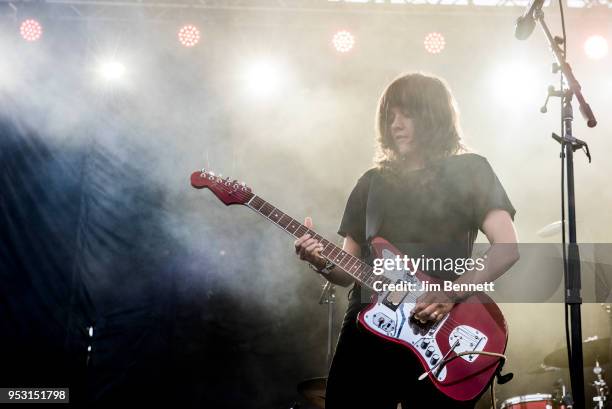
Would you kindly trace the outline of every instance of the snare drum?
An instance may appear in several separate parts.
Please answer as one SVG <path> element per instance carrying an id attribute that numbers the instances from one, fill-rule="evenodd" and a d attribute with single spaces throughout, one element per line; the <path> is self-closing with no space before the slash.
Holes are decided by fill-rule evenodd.
<path id="1" fill-rule="evenodd" d="M 564 408 L 555 402 L 550 394 L 539 394 L 532 394 L 519 396 L 510 398 L 504 401 L 501 406 L 501 409 L 543 409 Z"/>

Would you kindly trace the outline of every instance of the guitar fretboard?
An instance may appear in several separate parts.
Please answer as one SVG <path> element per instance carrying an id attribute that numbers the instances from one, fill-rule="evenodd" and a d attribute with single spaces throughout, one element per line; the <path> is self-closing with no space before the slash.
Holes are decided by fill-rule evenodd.
<path id="1" fill-rule="evenodd" d="M 391 283 L 385 276 L 378 276 L 373 273 L 373 268 L 358 258 L 342 250 L 342 249 L 288 215 L 258 196 L 253 195 L 246 205 L 255 211 L 274 223 L 288 233 L 297 238 L 307 234 L 318 241 L 323 245 L 323 249 L 320 254 L 326 259 L 332 262 L 368 288 L 372 288 L 374 281 L 380 281 L 383 283 Z"/>

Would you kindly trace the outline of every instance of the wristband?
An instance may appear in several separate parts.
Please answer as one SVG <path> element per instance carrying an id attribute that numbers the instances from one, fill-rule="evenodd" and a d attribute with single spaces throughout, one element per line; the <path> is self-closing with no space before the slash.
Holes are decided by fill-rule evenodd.
<path id="1" fill-rule="evenodd" d="M 309 267 L 318 273 L 326 275 L 330 274 L 330 272 L 334 269 L 336 265 L 332 262 L 328 260 L 326 260 L 326 262 L 325 266 L 321 269 L 319 269 L 313 265 L 314 264 L 308 263 Z"/>

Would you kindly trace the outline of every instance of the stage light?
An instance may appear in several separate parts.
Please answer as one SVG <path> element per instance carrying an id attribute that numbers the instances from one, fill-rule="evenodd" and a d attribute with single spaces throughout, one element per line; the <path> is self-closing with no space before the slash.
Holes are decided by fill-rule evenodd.
<path id="1" fill-rule="evenodd" d="M 179 41 L 183 46 L 188 47 L 193 47 L 199 42 L 200 38 L 200 31 L 196 26 L 192 25 L 184 25 L 178 32 L 178 37 Z"/>
<path id="2" fill-rule="evenodd" d="M 118 80 L 123 77 L 126 71 L 125 66 L 121 62 L 114 60 L 110 60 L 101 63 L 98 68 L 98 72 L 102 78 L 108 81 L 114 81 Z"/>
<path id="3" fill-rule="evenodd" d="M 355 44 L 355 38 L 350 32 L 345 30 L 342 30 L 335 33 L 332 39 L 332 43 L 335 49 L 340 53 L 346 53 L 352 50 Z"/>
<path id="4" fill-rule="evenodd" d="M 272 61 L 261 60 L 253 63 L 246 69 L 244 77 L 247 87 L 251 94 L 258 97 L 268 97 L 278 92 L 284 80 L 284 72 L 278 64 Z"/>
<path id="5" fill-rule="evenodd" d="M 426 51 L 431 54 L 439 54 L 444 50 L 445 46 L 445 40 L 444 36 L 440 33 L 436 32 L 431 32 L 426 35 L 424 39 L 424 46 Z"/>
<path id="6" fill-rule="evenodd" d="M 603 37 L 599 35 L 593 35 L 586 40 L 584 44 L 584 50 L 587 56 L 591 59 L 598 60 L 604 58 L 608 53 L 608 44 L 607 40 Z"/>
<path id="7" fill-rule="evenodd" d="M 43 34 L 42 26 L 37 20 L 31 19 L 26 19 L 21 23 L 20 28 L 20 33 L 23 39 L 29 42 L 33 42 L 39 40 Z"/>

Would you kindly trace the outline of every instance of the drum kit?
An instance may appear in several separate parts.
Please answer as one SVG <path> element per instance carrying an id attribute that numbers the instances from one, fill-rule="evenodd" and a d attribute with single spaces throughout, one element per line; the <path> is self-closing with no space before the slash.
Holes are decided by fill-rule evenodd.
<path id="1" fill-rule="evenodd" d="M 595 389 L 592 406 L 595 409 L 607 408 L 609 389 L 603 377 L 603 369 L 600 364 L 605 364 L 609 362 L 610 354 L 610 338 L 591 337 L 583 342 L 583 353 L 585 362 L 592 362 L 592 369 L 595 379 L 591 384 Z M 501 409 L 572 409 L 572 400 L 561 378 L 554 383 L 552 394 L 544 394 L 540 393 L 518 396 L 507 399 L 501 404 Z M 568 367 L 567 356 L 567 350 L 563 348 L 549 354 L 544 358 L 544 362 L 535 370 L 528 372 L 532 374 L 539 374 L 557 371 Z"/>

